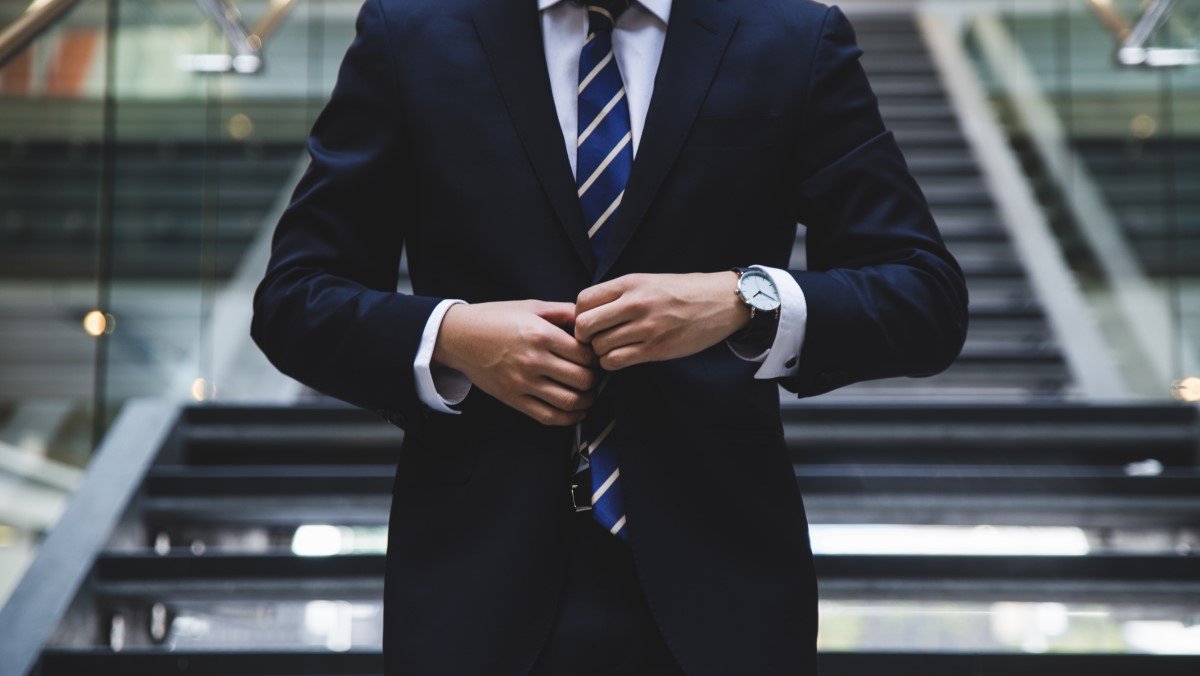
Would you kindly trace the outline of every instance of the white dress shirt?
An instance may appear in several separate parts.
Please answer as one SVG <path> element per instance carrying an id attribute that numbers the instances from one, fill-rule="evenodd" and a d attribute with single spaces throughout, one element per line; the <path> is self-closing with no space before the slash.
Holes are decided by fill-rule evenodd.
<path id="1" fill-rule="evenodd" d="M 632 134 L 632 152 L 636 155 L 649 104 L 666 34 L 672 0 L 642 0 L 634 3 L 619 16 L 612 34 L 613 48 L 626 91 Z M 588 28 L 587 10 L 576 0 L 538 0 L 545 55 L 554 100 L 571 169 L 576 170 L 578 64 Z M 754 377 L 761 380 L 796 374 L 806 326 L 807 308 L 803 292 L 793 277 L 784 270 L 756 265 L 771 277 L 779 291 L 782 304 L 777 331 L 772 345 L 760 354 L 747 354 L 731 343 L 726 343 L 738 357 L 761 364 Z M 466 302 L 459 299 L 446 299 L 437 305 L 427 321 L 414 363 L 417 393 L 421 401 L 433 409 L 446 413 L 460 413 L 451 407 L 465 399 L 472 383 L 462 373 L 431 362 L 434 345 L 445 313 L 453 304 Z"/>

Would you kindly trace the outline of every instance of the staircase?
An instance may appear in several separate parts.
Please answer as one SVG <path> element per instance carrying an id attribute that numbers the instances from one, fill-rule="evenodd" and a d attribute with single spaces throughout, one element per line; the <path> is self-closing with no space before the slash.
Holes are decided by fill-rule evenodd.
<path id="1" fill-rule="evenodd" d="M 969 326 L 966 344 L 958 361 L 942 374 L 927 378 L 897 378 L 859 383 L 828 394 L 823 398 L 886 401 L 920 399 L 938 401 L 1033 401 L 1071 397 L 1074 384 L 1063 356 L 984 182 L 928 53 L 910 14 L 849 14 L 864 53 L 862 61 L 877 96 L 885 124 L 894 132 L 908 163 L 928 201 L 947 245 L 964 269 L 969 293 Z M 800 227 L 792 261 L 793 267 L 804 267 L 804 227 Z"/>
<path id="2" fill-rule="evenodd" d="M 116 198 L 113 207 L 113 274 L 122 279 L 193 279 L 208 273 L 222 279 L 229 274 L 261 226 L 264 216 L 292 172 L 303 151 L 299 142 L 213 144 L 202 141 L 175 142 L 164 140 L 119 143 L 114 162 Z M 6 206 L 0 224 L 0 276 L 7 278 L 87 279 L 94 275 L 97 244 L 96 199 L 103 161 L 100 141 L 10 141 L 0 144 L 0 201 Z"/>
<path id="3" fill-rule="evenodd" d="M 1028 674 L 1089 664 L 1095 655 L 1031 655 L 998 641 L 987 623 L 1023 604 L 1104 610 L 1104 632 L 1120 632 L 1122 621 L 1191 621 L 1200 605 L 1200 568 L 1191 552 L 1200 547 L 1200 467 L 1196 409 L 1182 406 L 899 406 L 886 408 L 848 404 L 817 405 L 786 411 L 786 435 L 811 523 L 821 589 L 826 674 Z M 118 419 L 71 506 L 0 617 L 0 668 L 20 655 L 40 660 L 40 673 L 376 674 L 380 671 L 381 597 L 386 528 L 395 454 L 404 434 L 371 413 L 344 406 L 244 407 L 176 407 L 135 399 Z M 1034 557 L 997 548 L 928 554 L 886 538 L 885 523 L 962 531 L 962 543 L 982 524 L 1067 529 L 1055 535 L 1058 548 Z M 1098 673 L 1173 674 L 1200 667 L 1200 658 L 1127 653 Z M 907 618 L 900 629 L 874 614 L 880 607 Z M 838 545 L 838 524 L 851 524 L 862 533 Z M 857 647 L 839 651 L 836 641 L 854 631 Z M 1037 537 L 1037 530 L 1021 530 L 1018 537 Z M 1103 641 L 1083 651 L 1105 652 Z M 44 607 L 62 614 L 23 612 Z"/>
<path id="4" fill-rule="evenodd" d="M 838 676 L 1118 675 L 1200 674 L 1200 655 L 1156 654 L 1169 631 L 1184 638 L 1200 616 L 1200 416 L 1191 405 L 1090 405 L 1072 399 L 1074 382 L 980 175 L 919 36 L 907 14 L 851 14 L 887 124 L 894 130 L 952 249 L 965 268 L 971 295 L 971 331 L 961 360 L 943 375 L 864 382 L 810 400 L 784 399 L 785 434 L 810 523 L 820 585 L 822 674 Z M 318 397 L 292 407 L 184 406 L 144 399 L 128 402 L 92 463 L 86 481 L 0 616 L 0 674 L 82 674 L 380 674 L 381 592 L 394 459 L 404 434 L 373 414 Z M 803 227 L 792 263 L 803 266 Z"/>
<path id="5" fill-rule="evenodd" d="M 109 336 L 105 354 L 112 377 L 105 387 L 115 402 L 136 394 L 165 392 L 182 357 L 195 349 L 205 284 L 215 285 L 228 278 L 264 224 L 264 217 L 288 184 L 302 153 L 301 141 L 211 144 L 200 141 L 140 140 L 121 142 L 116 148 L 112 234 L 106 242 L 97 223 L 97 195 L 102 174 L 101 141 L 21 140 L 17 134 L 0 143 L 0 313 L 6 318 L 0 326 L 0 404 L 27 399 L 84 399 L 92 395 L 96 340 L 81 330 L 82 319 L 97 303 L 98 250 L 111 250 L 107 304 L 120 328 Z"/>

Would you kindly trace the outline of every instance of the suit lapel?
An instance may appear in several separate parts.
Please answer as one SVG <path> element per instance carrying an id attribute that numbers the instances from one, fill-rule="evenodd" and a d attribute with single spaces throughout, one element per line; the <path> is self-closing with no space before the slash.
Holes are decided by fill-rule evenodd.
<path id="1" fill-rule="evenodd" d="M 602 261 L 594 261 L 550 88 L 536 3 L 531 0 L 495 0 L 483 3 L 473 21 L 512 120 L 537 175 L 578 257 L 597 282 L 609 271 L 637 229 L 677 155 L 703 101 L 738 20 L 715 0 L 674 0 L 664 46 L 647 116 L 621 206 L 614 218 L 609 246 Z"/>
<path id="2" fill-rule="evenodd" d="M 615 214 L 609 247 L 594 269 L 593 282 L 599 282 L 611 268 L 635 232 L 679 152 L 707 92 L 738 20 L 714 0 L 673 0 L 666 38 L 645 123 L 621 205 Z"/>
<path id="3" fill-rule="evenodd" d="M 595 265 L 583 220 L 574 179 L 564 145 L 563 138 L 552 96 L 543 45 L 537 3 L 532 0 L 492 0 L 482 3 L 473 21 L 476 32 L 483 45 L 510 116 L 537 175 L 574 249 L 589 273 L 594 273 Z"/>

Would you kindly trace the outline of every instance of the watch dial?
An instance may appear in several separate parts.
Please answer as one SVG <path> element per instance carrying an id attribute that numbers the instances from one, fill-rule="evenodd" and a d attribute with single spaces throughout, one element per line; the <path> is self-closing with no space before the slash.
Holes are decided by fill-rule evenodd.
<path id="1" fill-rule="evenodd" d="M 761 311 L 768 312 L 773 311 L 781 305 L 778 292 L 768 276 L 764 273 L 756 271 L 750 271 L 743 274 L 740 286 L 743 298 L 753 307 Z"/>

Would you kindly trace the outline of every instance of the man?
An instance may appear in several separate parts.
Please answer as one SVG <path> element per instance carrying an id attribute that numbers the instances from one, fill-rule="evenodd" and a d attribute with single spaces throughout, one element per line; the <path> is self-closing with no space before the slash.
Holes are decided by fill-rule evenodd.
<path id="1" fill-rule="evenodd" d="M 275 232 L 271 262 L 255 295 L 252 337 L 279 369 L 317 390 L 378 413 L 404 429 L 390 514 L 383 648 L 390 674 L 815 674 L 816 586 L 804 512 L 782 435 L 778 386 L 805 398 L 863 379 L 939 373 L 957 357 L 965 337 L 967 298 L 961 270 L 944 243 L 863 76 L 853 30 L 840 10 L 805 0 L 598 0 L 586 7 L 569 0 L 366 0 L 332 95 L 308 139 L 312 160 Z M 807 270 L 787 270 L 798 221 L 807 228 Z M 406 247 L 413 294 L 396 293 L 401 247 Z"/>

